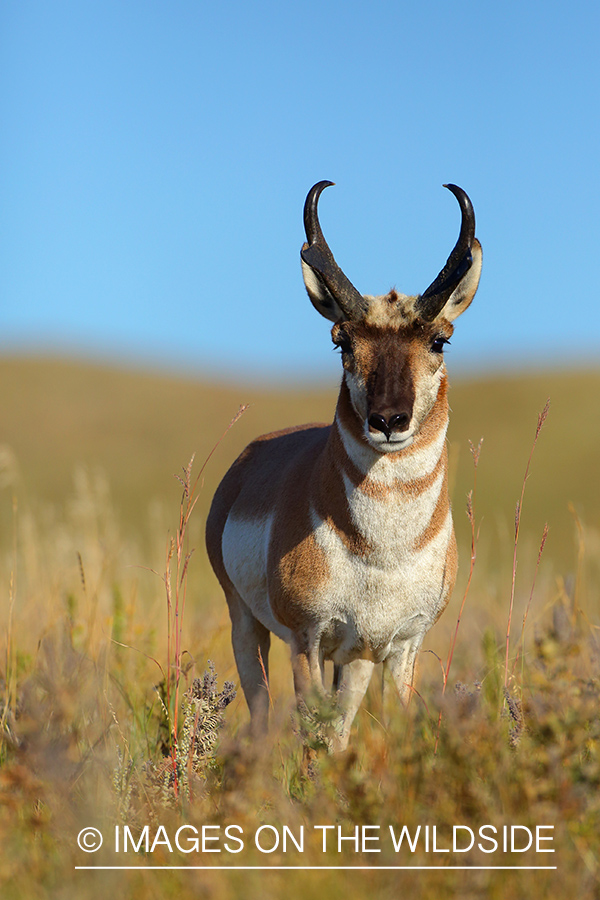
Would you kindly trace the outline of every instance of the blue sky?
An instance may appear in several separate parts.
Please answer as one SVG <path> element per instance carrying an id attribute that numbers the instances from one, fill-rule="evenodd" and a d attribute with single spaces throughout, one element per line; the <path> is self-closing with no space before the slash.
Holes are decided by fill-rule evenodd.
<path id="1" fill-rule="evenodd" d="M 0 11 L 0 352 L 41 349 L 246 378 L 336 378 L 340 360 L 330 351 L 329 324 L 314 311 L 303 289 L 299 264 L 304 196 L 313 183 L 326 178 L 337 183 L 321 197 L 321 221 L 336 260 L 364 293 L 423 291 L 440 270 L 457 237 L 460 218 L 457 202 L 441 185 L 451 180 L 466 189 L 474 202 L 484 254 L 483 280 L 473 306 L 458 322 L 448 360 L 455 369 L 599 361 L 597 278 L 600 237 L 600 8 L 596 2 L 406 2 L 306 0 L 302 3 L 102 0 L 5 0 Z"/>

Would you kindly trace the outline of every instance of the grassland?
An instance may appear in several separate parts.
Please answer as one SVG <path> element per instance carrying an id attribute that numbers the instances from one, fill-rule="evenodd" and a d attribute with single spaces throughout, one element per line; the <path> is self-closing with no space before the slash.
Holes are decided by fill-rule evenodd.
<path id="1" fill-rule="evenodd" d="M 450 447 L 452 493 L 461 562 L 459 583 L 450 607 L 427 638 L 413 703 L 407 712 L 373 686 L 357 720 L 353 750 L 341 758 L 321 756 L 316 781 L 302 779 L 297 738 L 291 726 L 291 682 L 286 648 L 274 645 L 271 684 L 274 726 L 268 744 L 259 751 L 245 739 L 246 711 L 241 697 L 218 709 L 225 681 L 236 681 L 224 603 L 206 562 L 201 531 L 212 492 L 228 465 L 252 436 L 290 424 L 331 419 L 336 389 L 267 391 L 57 360 L 6 358 L 0 360 L 0 878 L 3 897 L 105 897 L 110 890 L 135 897 L 300 896 L 315 889 L 350 898 L 377 889 L 379 896 L 595 897 L 600 885 L 599 569 L 600 565 L 600 483 L 598 468 L 600 371 L 556 372 L 452 381 Z M 424 845 L 425 825 L 438 827 L 438 847 L 446 847 L 454 825 L 485 826 L 553 826 L 553 853 L 436 853 Z M 114 829 L 128 824 L 138 837 L 163 825 L 171 839 L 180 826 L 242 827 L 246 846 L 239 852 L 189 853 L 159 843 L 147 855 L 114 853 Z M 242 403 L 250 407 L 219 444 L 202 471 L 197 504 L 182 534 L 182 558 L 195 547 L 183 579 L 168 548 L 179 537 L 183 468 L 195 452 L 194 478 Z M 443 676 L 469 574 L 471 525 L 463 510 L 475 480 L 471 446 L 483 438 L 474 494 L 477 554 L 445 693 Z M 260 853 L 249 839 L 263 824 L 307 835 L 304 851 Z M 376 865 L 380 871 L 200 871 L 189 866 L 214 865 Z M 321 852 L 319 825 L 341 826 L 346 837 L 363 825 L 382 840 L 355 852 L 351 841 Z M 534 451 L 521 512 L 516 574 L 513 569 L 515 511 L 540 412 L 549 396 L 551 407 Z M 424 830 L 415 852 L 394 850 L 388 826 Z M 85 854 L 76 844 L 82 827 L 95 825 L 106 837 L 100 854 Z M 186 870 L 80 871 L 77 865 L 186 865 Z M 201 703 L 186 692 L 210 661 L 217 667 L 217 688 L 208 677 Z M 489 865 L 557 865 L 556 870 L 477 870 Z M 505 691 L 505 635 L 513 586 L 514 606 Z M 164 574 L 171 572 L 171 640 Z M 441 865 L 445 870 L 385 869 L 401 865 Z M 205 742 L 195 756 L 189 730 Z M 538 557 L 545 522 L 550 527 L 540 563 Z M 171 760 L 179 752 L 176 779 Z"/>

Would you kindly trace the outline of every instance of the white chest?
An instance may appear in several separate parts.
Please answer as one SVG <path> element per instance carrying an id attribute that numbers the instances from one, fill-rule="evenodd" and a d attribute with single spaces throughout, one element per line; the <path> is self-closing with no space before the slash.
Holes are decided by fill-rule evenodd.
<path id="1" fill-rule="evenodd" d="M 301 549 L 302 534 L 284 542 L 287 554 L 298 556 L 287 568 L 303 570 L 303 591 L 297 591 L 293 584 L 277 600 L 279 607 L 276 615 L 269 566 L 274 561 L 273 542 L 278 530 L 287 526 L 287 517 L 271 513 L 255 519 L 230 514 L 222 538 L 223 559 L 229 577 L 251 612 L 270 630 L 289 642 L 293 632 L 281 622 L 320 623 L 298 627 L 316 629 L 325 656 L 342 663 L 363 655 L 378 661 L 385 658 L 393 644 L 424 634 L 436 619 L 444 601 L 444 575 L 448 548 L 452 535 L 452 519 L 445 495 L 445 466 L 441 464 L 445 433 L 424 448 L 416 447 L 409 453 L 370 461 L 369 473 L 356 485 L 342 465 L 338 471 L 337 502 L 344 504 L 343 527 L 335 510 L 320 496 L 320 514 L 305 492 L 312 544 L 322 562 L 317 578 L 306 577 L 312 566 Z M 352 460 L 355 470 L 363 471 L 365 462 L 357 453 Z M 282 603 L 294 613 L 288 616 L 282 614 Z M 285 506 L 285 494 L 278 494 L 278 501 Z"/>
<path id="2" fill-rule="evenodd" d="M 452 519 L 445 492 L 445 466 L 440 464 L 446 432 L 431 444 L 395 459 L 386 456 L 370 466 L 368 477 L 357 487 L 343 474 L 346 501 L 353 527 L 362 538 L 363 552 L 357 554 L 330 520 L 311 513 L 317 542 L 328 558 L 330 577 L 315 600 L 325 625 L 322 638 L 327 652 L 335 661 L 343 663 L 357 655 L 369 656 L 376 661 L 385 658 L 393 644 L 423 633 L 432 625 L 444 603 L 444 582 L 447 553 L 452 534 Z M 354 453 L 354 464 L 364 462 Z M 347 450 L 354 449 L 348 441 Z"/>
<path id="3" fill-rule="evenodd" d="M 418 540 L 428 519 L 423 520 L 414 505 L 370 500 L 361 496 L 354 507 L 364 535 L 372 544 L 372 550 L 365 557 L 352 554 L 338 534 L 328 523 L 315 521 L 315 531 L 318 543 L 326 551 L 330 568 L 330 578 L 315 600 L 324 626 L 322 640 L 326 646 L 326 655 L 343 664 L 358 655 L 372 657 L 376 662 L 386 657 L 393 642 L 406 640 L 429 629 L 435 620 L 443 603 L 445 561 L 452 530 L 452 513 L 448 510 L 442 526 L 432 540 L 419 547 Z M 434 509 L 437 497 L 420 497 L 420 506 L 425 509 Z"/>

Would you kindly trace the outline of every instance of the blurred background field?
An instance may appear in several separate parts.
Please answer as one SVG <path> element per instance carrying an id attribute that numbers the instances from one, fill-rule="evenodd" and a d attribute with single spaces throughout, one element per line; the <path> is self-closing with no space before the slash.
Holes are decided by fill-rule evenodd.
<path id="1" fill-rule="evenodd" d="M 302 422 L 330 422 L 338 393 L 335 381 L 327 389 L 226 384 L 145 371 L 55 359 L 0 357 L 0 385 L 3 504 L 2 519 L 5 534 L 12 515 L 9 499 L 14 490 L 25 508 L 64 510 L 73 499 L 78 479 L 101 481 L 120 527 L 147 548 L 158 527 L 166 528 L 180 489 L 174 477 L 195 453 L 196 468 L 202 465 L 242 403 L 250 407 L 227 435 L 205 469 L 196 522 L 198 536 L 215 487 L 232 461 L 253 436 Z M 473 469 L 469 445 L 483 439 L 476 503 L 482 521 L 480 555 L 494 566 L 511 554 L 514 512 L 538 416 L 549 397 L 552 406 L 536 455 L 527 493 L 523 530 L 527 540 L 539 542 L 545 521 L 550 529 L 545 566 L 566 574 L 573 566 L 578 518 L 589 540 L 594 545 L 600 526 L 600 479 L 595 477 L 600 439 L 600 370 L 570 370 L 457 377 L 451 373 L 451 413 L 449 437 L 452 498 L 459 537 L 463 545 L 469 528 L 463 513 L 467 493 L 473 486 Z"/>
<path id="2" fill-rule="evenodd" d="M 266 886 L 261 873 L 194 873 L 161 874 L 160 886 L 150 873 L 77 873 L 74 866 L 86 863 L 74 842 L 79 828 L 86 824 L 241 822 L 250 829 L 258 823 L 379 822 L 495 823 L 554 824 L 559 872 L 536 873 L 537 896 L 593 896 L 597 888 L 600 767 L 597 714 L 600 535 L 600 486 L 596 473 L 600 423 L 596 413 L 600 371 L 531 372 L 451 380 L 451 491 L 459 543 L 460 575 L 451 605 L 427 638 L 420 657 L 416 701 L 405 715 L 391 695 L 384 703 L 375 683 L 357 718 L 353 750 L 344 758 L 323 759 L 317 784 L 302 782 L 298 739 L 291 726 L 292 686 L 287 648 L 274 641 L 271 674 L 274 728 L 256 769 L 242 751 L 247 714 L 241 691 L 226 711 L 226 721 L 209 770 L 197 779 L 189 797 L 163 799 L 155 784 L 170 734 L 161 700 L 174 659 L 168 645 L 164 575 L 168 547 L 178 528 L 183 469 L 195 453 L 193 473 L 203 471 L 186 547 L 191 551 L 185 605 L 181 610 L 183 691 L 214 662 L 219 684 L 237 680 L 224 601 L 206 560 L 202 530 L 213 490 L 232 460 L 254 435 L 298 422 L 331 420 L 337 387 L 274 389 L 255 385 L 226 385 L 158 373 L 64 360 L 7 356 L 0 360 L 0 577 L 1 603 L 0 711 L 2 726 L 0 781 L 0 835 L 4 848 L 0 877 L 20 897 L 100 896 L 125 881 L 130 896 L 261 896 Z M 509 696 L 518 715 L 510 719 L 503 694 L 504 646 L 513 572 L 515 511 L 540 412 L 550 397 L 550 410 L 535 449 L 522 510 L 510 652 Z M 533 873 L 472 873 L 468 875 L 471 896 L 530 896 Z M 471 533 L 465 510 L 467 493 L 473 489 L 478 543 L 474 573 L 459 630 L 446 701 L 441 702 L 442 675 L 468 577 Z M 378 875 L 382 896 L 395 896 L 400 885 L 437 897 L 440 873 L 382 873 Z M 362 896 L 362 874 L 320 873 L 331 896 Z M 302 896 L 309 873 L 296 873 L 292 889 L 283 874 L 271 873 L 273 896 Z M 471 447 L 483 440 L 475 485 Z M 437 756 L 434 752 L 438 709 L 445 709 Z M 442 883 L 449 892 L 465 889 L 449 872 Z M 537 559 L 545 522 L 550 530 L 538 570 Z M 242 403 L 250 406 L 230 430 L 226 429 Z M 174 858 L 153 853 L 153 864 L 172 864 Z M 382 855 L 377 863 L 395 865 L 396 858 Z M 523 645 L 520 639 L 524 611 L 528 610 Z"/>

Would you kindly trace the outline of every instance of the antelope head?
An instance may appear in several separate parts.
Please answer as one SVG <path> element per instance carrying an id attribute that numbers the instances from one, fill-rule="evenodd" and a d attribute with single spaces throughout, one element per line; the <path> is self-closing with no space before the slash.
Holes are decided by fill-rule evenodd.
<path id="1" fill-rule="evenodd" d="M 457 198 L 462 214 L 461 228 L 457 242 L 441 272 L 422 294 L 409 296 L 391 290 L 388 294 L 376 297 L 360 294 L 338 266 L 324 238 L 318 218 L 318 202 L 322 191 L 334 183 L 324 180 L 316 184 L 308 194 L 304 209 L 304 222 L 307 240 L 300 253 L 305 285 L 312 303 L 323 316 L 333 322 L 332 339 L 341 352 L 345 383 L 364 438 L 370 446 L 380 453 L 394 452 L 409 446 L 435 403 L 445 372 L 443 351 L 453 332 L 453 322 L 470 304 L 478 287 L 482 258 L 481 245 L 475 237 L 475 218 L 472 204 L 465 191 L 453 184 L 445 185 Z"/>

